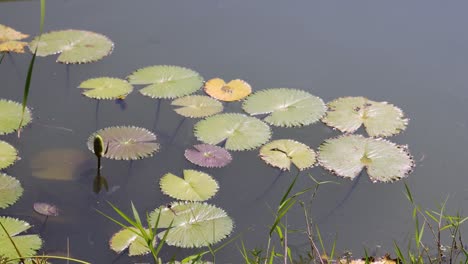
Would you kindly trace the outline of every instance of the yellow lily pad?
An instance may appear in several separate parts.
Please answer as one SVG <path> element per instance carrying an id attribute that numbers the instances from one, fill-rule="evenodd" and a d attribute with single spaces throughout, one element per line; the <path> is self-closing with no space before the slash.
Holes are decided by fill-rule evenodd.
<path id="1" fill-rule="evenodd" d="M 24 53 L 24 48 L 27 44 L 26 42 L 18 41 L 20 40 L 28 37 L 29 35 L 21 33 L 21 32 L 14 30 L 14 29 L 7 26 L 3 25 L 0 24 L 0 52 L 7 52 Z"/>
<path id="2" fill-rule="evenodd" d="M 248 96 L 252 91 L 251 87 L 248 83 L 244 81 L 239 79 L 233 80 L 227 83 L 222 79 L 218 78 L 215 78 L 210 80 L 205 83 L 205 92 L 212 97 L 222 101 L 237 101 L 242 99 Z"/>

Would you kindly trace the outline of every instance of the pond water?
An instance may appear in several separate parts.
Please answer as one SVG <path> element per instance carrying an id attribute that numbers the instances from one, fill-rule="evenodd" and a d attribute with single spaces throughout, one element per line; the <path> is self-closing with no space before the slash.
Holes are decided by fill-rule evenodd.
<path id="1" fill-rule="evenodd" d="M 13 206 L 1 212 L 30 221 L 45 240 L 43 250 L 53 253 L 65 251 L 68 237 L 72 256 L 96 263 L 124 263 L 149 262 L 147 257 L 131 258 L 113 253 L 108 247 L 109 237 L 120 228 L 98 214 L 95 209 L 115 215 L 105 201 L 110 201 L 129 213 L 131 200 L 141 212 L 148 211 L 171 200 L 159 190 L 159 178 L 168 171 L 179 175 L 184 168 L 197 168 L 183 158 L 184 150 L 197 142 L 191 129 L 197 120 L 185 120 L 174 112 L 168 100 L 161 101 L 157 115 L 157 102 L 134 92 L 127 97 L 125 109 L 113 101 L 97 102 L 82 96 L 76 87 L 84 80 L 94 77 L 107 76 L 123 78 L 138 68 L 160 64 L 184 66 L 196 70 L 205 78 L 244 79 L 252 85 L 254 91 L 274 87 L 301 88 L 328 101 L 341 96 L 364 96 L 377 101 L 388 101 L 402 108 L 410 119 L 408 129 L 390 140 L 399 144 L 408 144 L 417 166 L 407 180 L 417 202 L 425 208 L 435 209 L 448 196 L 448 209 L 451 213 L 468 211 L 468 183 L 465 176 L 468 157 L 468 89 L 468 65 L 467 2 L 413 1 L 348 1 L 185 1 L 88 1 L 55 0 L 47 2 L 45 31 L 73 28 L 103 33 L 115 42 L 114 54 L 96 63 L 66 66 L 55 62 L 56 56 L 36 59 L 28 105 L 33 109 L 34 122 L 23 131 L 20 140 L 14 134 L 1 137 L 19 149 L 21 160 L 5 172 L 20 179 L 25 190 L 23 197 Z M 362 177 L 351 194 L 346 196 L 354 182 L 336 177 L 317 167 L 302 173 L 295 191 L 313 185 L 307 173 L 319 180 L 334 180 L 341 184 L 322 186 L 314 202 L 312 217 L 317 221 L 326 244 L 330 246 L 336 236 L 338 252 L 349 250 L 361 257 L 364 247 L 370 252 L 393 252 L 393 241 L 405 244 L 412 236 L 411 206 L 405 197 L 403 181 L 390 184 L 374 184 L 366 177 Z M 258 150 L 233 153 L 234 161 L 226 168 L 205 170 L 219 181 L 220 191 L 210 202 L 226 210 L 235 222 L 234 234 L 241 234 L 247 248 L 265 247 L 269 228 L 273 221 L 272 213 L 296 172 L 280 173 L 259 159 Z M 103 160 L 103 171 L 113 192 L 96 195 L 92 190 L 95 157 L 87 150 L 86 140 L 95 130 L 114 125 L 135 125 L 153 130 L 159 137 L 163 149 L 153 157 L 132 162 Z M 38 32 L 39 1 L 0 2 L 0 22 L 32 36 Z M 20 101 L 30 55 L 7 55 L 0 66 L 1 97 Z M 320 123 L 300 128 L 273 128 L 273 139 L 294 138 L 316 149 L 322 141 L 339 133 Z M 48 219 L 46 226 L 41 226 L 42 218 L 33 213 L 32 205 L 36 200 L 57 204 L 62 210 L 62 217 Z M 242 263 L 239 240 L 217 253 L 217 263 Z M 39 165 L 56 168 L 51 173 L 74 178 L 70 181 L 37 179 Z M 302 230 L 306 224 L 299 206 L 288 215 L 288 225 Z M 300 252 L 308 250 L 305 234 L 294 234 L 289 244 Z M 162 255 L 166 260 L 175 255 L 182 257 L 194 251 L 166 247 Z M 241 112 L 240 103 L 226 106 L 225 112 Z M 75 157 L 67 159 L 65 149 Z"/>

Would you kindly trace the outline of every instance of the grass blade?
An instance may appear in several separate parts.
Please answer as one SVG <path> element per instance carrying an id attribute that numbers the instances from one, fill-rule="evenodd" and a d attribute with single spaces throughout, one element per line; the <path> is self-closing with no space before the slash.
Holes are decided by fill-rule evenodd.
<path id="1" fill-rule="evenodd" d="M 0 64 L 1 64 L 5 56 L 6 52 L 2 52 L 0 56 Z"/>

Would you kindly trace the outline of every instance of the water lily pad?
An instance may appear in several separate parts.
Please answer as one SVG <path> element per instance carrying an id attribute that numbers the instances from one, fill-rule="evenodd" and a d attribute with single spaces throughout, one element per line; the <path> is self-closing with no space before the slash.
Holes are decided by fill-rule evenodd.
<path id="1" fill-rule="evenodd" d="M 282 170 L 290 170 L 291 163 L 295 165 L 299 170 L 303 170 L 312 167 L 315 163 L 316 159 L 316 155 L 314 151 L 306 145 L 302 143 L 293 140 L 285 139 L 275 140 L 264 145 L 260 150 L 260 157 L 268 164 L 272 166 L 280 168 Z"/>
<path id="2" fill-rule="evenodd" d="M 133 86 L 125 80 L 120 79 L 116 78 L 104 77 L 96 78 L 89 79 L 85 81 L 80 84 L 79 88 L 85 89 L 82 94 L 90 98 L 99 99 L 119 99 L 124 98 L 133 90 Z"/>
<path id="3" fill-rule="evenodd" d="M 15 178 L 3 173 L 0 173 L 0 208 L 4 209 L 15 203 L 22 195 L 23 193 L 23 189 L 21 186 L 20 182 Z"/>
<path id="4" fill-rule="evenodd" d="M 35 255 L 42 245 L 42 241 L 38 235 L 19 235 L 19 234 L 28 230 L 31 226 L 30 224 L 24 221 L 9 217 L 5 217 L 0 217 L 0 221 L 7 231 L 11 237 L 19 252 L 24 256 L 31 256 Z M 0 228 L 0 255 L 10 259 L 19 257 L 17 252 L 14 246 L 3 229 L 4 228 Z M 18 261 L 10 263 L 18 263 Z"/>
<path id="5" fill-rule="evenodd" d="M 95 136 L 99 135 L 103 138 L 104 144 L 108 149 L 104 157 L 119 160 L 135 160 L 149 157 L 159 150 L 160 145 L 156 142 L 156 135 L 146 129 L 132 126 L 116 126 L 102 129 L 97 131 L 90 136 L 88 140 L 88 147 L 92 152 L 94 148 L 93 144 Z"/>
<path id="6" fill-rule="evenodd" d="M 29 48 L 33 53 L 37 47 L 37 56 L 47 56 L 61 53 L 57 60 L 57 62 L 69 64 L 75 64 L 88 63 L 100 60 L 111 53 L 114 45 L 112 41 L 104 35 L 93 32 L 80 30 L 71 30 L 54 31 L 43 34 L 39 37 L 37 37 L 29 44 Z"/>
<path id="7" fill-rule="evenodd" d="M 222 101 L 237 101 L 242 99 L 248 96 L 252 91 L 251 87 L 248 83 L 244 81 L 239 79 L 233 80 L 226 84 L 224 80 L 219 78 L 211 79 L 205 83 L 205 92 L 212 97 Z"/>
<path id="8" fill-rule="evenodd" d="M 0 169 L 4 169 L 8 167 L 14 163 L 18 158 L 18 154 L 16 149 L 11 145 L 8 143 L 4 141 L 0 141 Z"/>
<path id="9" fill-rule="evenodd" d="M 11 133 L 16 131 L 19 127 L 21 121 L 22 115 L 22 105 L 16 102 L 11 101 L 3 99 L 0 99 L 0 135 Z M 23 122 L 21 126 L 22 128 L 31 122 L 31 114 L 30 110 L 26 107 Z"/>
<path id="10" fill-rule="evenodd" d="M 129 249 L 128 256 L 135 256 L 144 255 L 150 253 L 150 250 L 147 245 L 144 239 L 140 236 L 134 232 L 140 232 L 139 230 L 133 227 L 130 227 L 122 229 L 113 235 L 109 242 L 111 250 L 112 248 L 116 253 L 120 253 L 128 248 Z"/>
<path id="11" fill-rule="evenodd" d="M 177 202 L 170 204 L 170 207 L 164 206 L 153 211 L 150 215 L 150 224 L 154 225 L 160 212 L 161 214 L 158 228 L 168 228 L 172 220 L 172 227 L 169 231 L 166 242 L 170 245 L 172 245 L 184 248 L 202 247 L 214 244 L 227 237 L 233 231 L 233 220 L 227 215 L 225 211 L 212 205 L 196 202 Z M 164 235 L 165 231 L 158 234 L 161 239 Z"/>
<path id="12" fill-rule="evenodd" d="M 242 108 L 251 115 L 258 115 L 267 114 L 264 120 L 271 125 L 283 127 L 291 127 L 307 125 L 314 123 L 322 118 L 325 113 L 326 109 L 324 102 L 319 98 L 307 92 L 300 90 L 285 88 L 274 88 L 257 92 L 248 97 L 244 102 Z"/>
<path id="13" fill-rule="evenodd" d="M 30 35 L 23 34 L 7 26 L 0 24 L 0 52 L 7 52 L 24 53 L 24 48 L 27 44 L 26 42 L 20 41 L 19 40 L 23 39 L 28 37 Z"/>
<path id="14" fill-rule="evenodd" d="M 76 179 L 78 176 L 80 167 L 92 158 L 89 154 L 79 150 L 62 148 L 56 149 L 47 149 L 36 154 L 31 160 L 30 166 L 32 170 L 32 176 L 44 180 L 51 180 L 70 181 Z M 96 163 L 93 159 L 92 164 Z M 93 169 L 93 174 L 95 173 Z"/>
<path id="15" fill-rule="evenodd" d="M 59 214 L 59 210 L 57 206 L 48 203 L 40 202 L 36 202 L 38 203 L 34 203 L 33 206 L 34 211 L 42 215 L 47 216 L 58 216 Z"/>
<path id="16" fill-rule="evenodd" d="M 408 123 L 408 119 L 404 117 L 404 115 L 401 109 L 393 105 L 386 102 L 375 102 L 363 97 L 342 97 L 328 103 L 329 110 L 327 115 L 321 120 L 326 124 L 343 132 L 352 133 L 356 131 L 361 125 L 364 125 L 369 136 L 376 137 L 385 137 L 394 135 L 399 133 L 405 129 Z"/>
<path id="17" fill-rule="evenodd" d="M 398 145 L 382 139 L 366 138 L 360 135 L 346 135 L 326 140 L 319 148 L 318 158 L 320 165 L 338 175 L 347 178 L 353 179 L 357 176 L 365 166 L 369 176 L 373 182 L 390 182 L 398 180 L 405 177 L 411 172 L 414 165 L 413 160 L 406 147 Z"/>
<path id="18" fill-rule="evenodd" d="M 225 148 L 229 150 L 236 150 L 236 151 L 253 149 L 260 146 L 268 141 L 271 136 L 271 132 L 269 126 L 260 120 L 258 119 L 241 114 L 233 113 L 226 113 L 209 117 L 195 124 L 195 136 L 202 142 L 215 145 L 226 140 Z"/>
<path id="19" fill-rule="evenodd" d="M 194 170 L 183 170 L 184 179 L 181 178 L 171 173 L 168 173 L 163 176 L 160 181 L 160 185 L 162 192 L 176 199 L 182 200 L 193 201 L 205 201 L 209 199 L 215 195 L 219 188 L 218 184 L 211 176 L 206 173 Z"/>
<path id="20" fill-rule="evenodd" d="M 172 102 L 172 105 L 176 106 L 180 106 L 180 108 L 174 109 L 177 113 L 185 117 L 194 118 L 198 118 L 210 116 L 219 113 L 223 111 L 223 107 L 222 103 L 214 99 L 207 96 L 195 95 L 192 95 L 183 97 L 177 99 Z"/>
<path id="21" fill-rule="evenodd" d="M 199 144 L 197 145 L 193 145 L 194 149 L 189 149 L 185 150 L 185 155 L 186 159 L 195 164 L 199 166 L 211 168 L 215 167 L 217 168 L 224 167 L 232 161 L 232 157 L 230 153 L 225 149 L 218 146 L 207 144 Z"/>
<path id="22" fill-rule="evenodd" d="M 151 98 L 161 98 L 170 99 L 188 95 L 197 91 L 203 84 L 203 79 L 199 73 L 187 68 L 176 66 L 158 65 L 156 66 L 151 66 L 140 69 L 134 72 L 129 76 L 127 77 L 130 83 L 136 85 L 149 85 L 139 91 L 140 93 Z"/>

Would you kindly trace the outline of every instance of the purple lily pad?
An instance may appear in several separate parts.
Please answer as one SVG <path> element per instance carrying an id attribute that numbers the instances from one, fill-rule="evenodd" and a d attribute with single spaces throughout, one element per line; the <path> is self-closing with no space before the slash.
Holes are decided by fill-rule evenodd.
<path id="1" fill-rule="evenodd" d="M 34 203 L 33 207 L 36 212 L 42 215 L 49 216 L 58 216 L 59 214 L 59 210 L 57 207 L 57 206 L 51 204 L 39 202 L 35 203 Z"/>
<path id="2" fill-rule="evenodd" d="M 194 145 L 194 149 L 186 149 L 185 154 L 186 159 L 195 164 L 203 167 L 207 167 L 211 168 L 215 167 L 218 168 L 223 167 L 227 165 L 232 161 L 232 157 L 230 153 L 225 149 L 221 147 L 213 145 L 205 144 L 200 144 Z"/>

